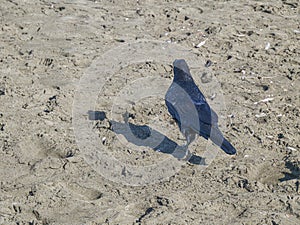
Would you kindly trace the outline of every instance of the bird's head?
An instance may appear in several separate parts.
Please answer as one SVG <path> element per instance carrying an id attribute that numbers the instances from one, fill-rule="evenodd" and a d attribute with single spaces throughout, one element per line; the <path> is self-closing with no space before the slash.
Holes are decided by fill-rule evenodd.
<path id="1" fill-rule="evenodd" d="M 174 76 L 174 80 L 178 80 L 187 81 L 192 80 L 192 79 L 189 68 L 185 60 L 183 59 L 176 59 L 173 63 Z"/>

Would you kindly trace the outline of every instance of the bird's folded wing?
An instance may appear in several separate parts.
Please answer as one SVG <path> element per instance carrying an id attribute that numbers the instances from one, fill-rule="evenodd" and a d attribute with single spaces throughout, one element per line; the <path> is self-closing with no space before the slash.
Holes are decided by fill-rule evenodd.
<path id="1" fill-rule="evenodd" d="M 194 102 L 194 104 L 198 112 L 199 116 L 199 120 L 204 123 L 212 125 L 218 123 L 218 117 L 214 110 L 210 108 L 210 107 L 206 101 L 201 101 L 203 102 Z"/>
<path id="2" fill-rule="evenodd" d="M 170 102 L 166 100 L 166 105 L 170 114 L 171 114 L 172 118 L 176 120 L 177 121 L 179 121 L 179 116 L 176 110 L 173 106 L 171 102 L 170 104 Z"/>
<path id="3" fill-rule="evenodd" d="M 174 99 L 175 98 L 171 98 L 166 100 L 166 104 L 170 113 L 175 120 L 181 125 L 185 127 L 193 127 L 191 126 L 199 127 L 199 118 L 198 114 L 197 109 L 193 103 L 190 99 L 184 99 L 180 98 Z"/>

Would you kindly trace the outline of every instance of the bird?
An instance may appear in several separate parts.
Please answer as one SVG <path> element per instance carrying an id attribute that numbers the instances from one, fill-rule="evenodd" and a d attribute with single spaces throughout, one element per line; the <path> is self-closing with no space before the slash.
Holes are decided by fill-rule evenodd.
<path id="1" fill-rule="evenodd" d="M 176 122 L 181 132 L 186 137 L 186 144 L 182 146 L 184 148 L 185 154 L 181 157 L 186 159 L 186 158 L 191 155 L 187 147 L 195 140 L 197 134 L 203 137 L 207 140 L 211 138 L 211 141 L 217 145 L 226 153 L 230 155 L 236 154 L 236 150 L 228 140 L 223 135 L 218 126 L 218 116 L 214 110 L 209 105 L 205 97 L 193 80 L 189 67 L 184 59 L 176 59 L 173 63 L 173 68 L 174 76 L 173 81 L 166 93 L 165 98 L 165 102 L 168 110 L 172 117 Z"/>

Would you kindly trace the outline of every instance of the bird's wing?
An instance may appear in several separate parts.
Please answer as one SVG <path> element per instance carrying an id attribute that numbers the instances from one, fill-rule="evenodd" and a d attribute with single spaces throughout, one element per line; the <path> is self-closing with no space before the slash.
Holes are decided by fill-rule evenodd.
<path id="1" fill-rule="evenodd" d="M 219 123 L 218 122 L 218 117 L 214 110 L 210 108 L 210 107 L 206 101 L 198 102 L 193 102 L 198 112 L 199 116 L 199 120 L 204 123 L 211 125 Z"/>
<path id="2" fill-rule="evenodd" d="M 205 97 L 197 86 L 194 82 L 195 81 L 192 81 L 187 84 L 185 84 L 184 88 L 190 97 L 194 105 L 194 107 L 196 107 L 199 114 L 199 118 L 201 122 L 212 125 L 213 124 L 217 124 L 218 122 L 218 117 L 216 113 L 210 107 Z"/>
<path id="3" fill-rule="evenodd" d="M 173 106 L 172 103 L 171 104 L 168 100 L 164 101 L 166 102 L 166 107 L 167 105 L 168 110 L 174 120 L 175 119 L 178 123 L 180 119 L 178 114 L 176 110 Z"/>
<path id="4" fill-rule="evenodd" d="M 186 92 L 182 91 L 182 89 L 175 85 L 171 86 L 166 95 L 166 104 L 169 111 L 173 118 L 179 123 L 180 127 L 180 128 L 185 127 L 193 127 L 194 125 L 196 131 L 199 124 L 199 118 L 197 110 L 193 102 Z"/>

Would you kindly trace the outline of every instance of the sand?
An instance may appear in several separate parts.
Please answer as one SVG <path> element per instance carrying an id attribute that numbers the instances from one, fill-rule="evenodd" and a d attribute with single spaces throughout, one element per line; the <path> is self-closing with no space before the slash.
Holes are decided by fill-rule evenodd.
<path id="1" fill-rule="evenodd" d="M 108 1 L 69 0 L 59 1 L 3 0 L 0 5 L 1 24 L 0 61 L 0 224 L 224 224 L 300 224 L 300 143 L 300 81 L 300 31 L 299 2 L 290 0 L 262 2 L 258 1 L 157 1 L 153 0 L 121 1 Z M 209 142 L 200 137 L 189 147 L 194 155 L 190 162 L 180 161 L 168 153 L 169 149 L 184 144 L 184 140 L 176 125 L 168 113 L 163 99 L 165 91 L 172 81 L 172 62 L 177 58 L 185 58 L 197 83 L 214 109 L 218 112 L 223 133 L 237 149 L 237 155 L 231 157 Z M 212 64 L 208 67 L 203 66 L 209 59 Z"/>

